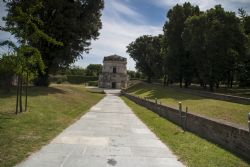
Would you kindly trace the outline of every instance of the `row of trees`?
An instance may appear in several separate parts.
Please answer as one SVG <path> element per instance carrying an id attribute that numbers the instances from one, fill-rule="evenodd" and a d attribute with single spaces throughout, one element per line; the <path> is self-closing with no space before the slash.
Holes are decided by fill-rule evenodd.
<path id="1" fill-rule="evenodd" d="M 99 76 L 99 75 L 102 71 L 102 65 L 100 64 L 90 64 L 85 68 L 84 68 L 76 66 L 72 66 L 68 68 L 59 70 L 56 74 L 63 75 L 72 75 L 89 76 L 95 76 L 95 77 Z"/>
<path id="2" fill-rule="evenodd" d="M 204 87 L 209 86 L 211 90 L 223 83 L 231 88 L 235 80 L 241 86 L 250 86 L 250 18 L 243 9 L 239 9 L 239 17 L 233 12 L 226 11 L 219 5 L 206 11 L 200 11 L 199 6 L 194 6 L 189 3 L 185 3 L 182 5 L 177 5 L 170 9 L 167 15 L 168 20 L 165 24 L 163 28 L 164 33 L 162 35 L 154 36 L 145 35 L 138 38 L 127 47 L 127 51 L 131 57 L 135 60 L 137 69 L 144 73 L 148 77 L 148 81 L 151 82 L 151 78 L 164 78 L 164 84 L 175 82 L 179 82 L 180 86 L 188 87 L 193 82 L 198 83 Z"/>

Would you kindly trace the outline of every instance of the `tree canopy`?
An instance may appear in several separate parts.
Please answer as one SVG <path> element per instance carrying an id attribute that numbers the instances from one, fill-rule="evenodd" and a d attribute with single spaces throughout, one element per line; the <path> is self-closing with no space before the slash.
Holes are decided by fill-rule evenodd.
<path id="1" fill-rule="evenodd" d="M 86 71 L 86 75 L 89 76 L 99 76 L 99 75 L 102 71 L 102 65 L 100 64 L 91 64 L 87 66 Z"/>
<path id="2" fill-rule="evenodd" d="M 163 78 L 165 84 L 175 82 L 179 82 L 181 88 L 184 81 L 186 88 L 192 83 L 199 84 L 205 88 L 209 85 L 210 91 L 222 84 L 231 87 L 235 83 L 241 86 L 250 86 L 250 17 L 243 9 L 239 9 L 239 17 L 233 12 L 225 11 L 221 4 L 205 11 L 200 11 L 199 6 L 194 6 L 189 3 L 185 3 L 182 5 L 177 4 L 167 12 L 167 20 L 163 28 L 163 34 L 155 37 L 145 35 L 138 38 L 127 47 L 127 51 L 131 57 L 136 61 L 136 68 L 150 78 Z"/>
<path id="3" fill-rule="evenodd" d="M 7 4 L 8 15 L 4 19 L 6 22 L 6 26 L 10 29 L 17 27 L 21 31 L 26 30 L 30 32 L 28 36 L 33 36 L 33 39 L 36 39 L 37 35 L 32 34 L 32 28 L 26 28 L 20 21 L 11 19 L 13 17 L 17 18 L 21 15 L 17 11 L 18 8 L 25 12 L 31 12 L 30 16 L 37 24 L 37 33 L 44 37 L 38 40 L 30 40 L 26 41 L 32 46 L 36 48 L 41 52 L 42 58 L 45 64 L 45 74 L 39 72 L 39 78 L 36 83 L 38 85 L 48 85 L 48 74 L 55 72 L 60 68 L 64 68 L 75 62 L 78 59 L 82 57 L 82 53 L 89 51 L 92 38 L 96 40 L 99 35 L 99 30 L 102 26 L 100 18 L 101 16 L 101 10 L 104 6 L 104 1 L 102 0 L 52 0 L 16 0 L 14 1 L 8 1 Z M 38 10 L 27 11 L 31 7 L 38 3 L 39 5 L 43 7 Z M 51 40 L 53 43 L 53 39 L 61 42 L 60 45 L 55 45 L 51 44 Z M 17 32 L 12 33 L 15 37 L 20 38 L 21 34 Z M 34 18 L 39 18 L 40 21 Z"/>
<path id="4" fill-rule="evenodd" d="M 133 58 L 136 63 L 136 67 L 139 71 L 144 73 L 147 76 L 148 82 L 151 82 L 152 77 L 156 74 L 157 74 L 158 69 L 156 69 L 156 67 L 160 67 L 161 59 L 160 50 L 161 52 L 161 45 L 160 40 L 158 36 L 149 36 L 145 35 L 138 38 L 127 46 L 127 51 L 132 58 Z"/>

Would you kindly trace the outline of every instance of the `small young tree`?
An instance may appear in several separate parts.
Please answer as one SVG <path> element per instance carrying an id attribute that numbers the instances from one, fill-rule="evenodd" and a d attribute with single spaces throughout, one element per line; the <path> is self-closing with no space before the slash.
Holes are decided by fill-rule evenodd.
<path id="1" fill-rule="evenodd" d="M 43 23 L 36 14 L 38 10 L 42 10 L 43 6 L 42 1 L 38 0 L 30 3 L 33 3 L 32 7 L 27 8 L 24 10 L 18 6 L 15 7 L 13 15 L 7 15 L 9 16 L 3 19 L 8 23 L 5 27 L 1 27 L 1 30 L 9 32 L 15 36 L 20 44 L 20 47 L 16 49 L 16 66 L 15 71 L 18 77 L 17 82 L 16 115 L 18 112 L 18 103 L 19 105 L 19 112 L 23 112 L 22 101 L 22 97 L 23 83 L 26 79 L 26 91 L 25 110 L 27 110 L 27 99 L 28 83 L 31 78 L 36 76 L 39 71 L 43 71 L 45 67 L 40 53 L 38 49 L 30 46 L 28 42 L 34 41 L 38 41 L 41 39 L 45 40 L 50 43 L 56 45 L 62 46 L 63 44 L 55 39 L 49 36 L 45 33 L 39 29 L 39 26 L 43 25 Z M 16 23 L 18 24 L 11 24 Z"/>

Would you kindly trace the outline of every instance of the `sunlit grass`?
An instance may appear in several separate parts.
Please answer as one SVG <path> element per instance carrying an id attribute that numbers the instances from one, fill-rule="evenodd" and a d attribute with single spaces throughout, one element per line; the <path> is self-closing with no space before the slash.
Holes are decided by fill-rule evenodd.
<path id="1" fill-rule="evenodd" d="M 53 85 L 47 88 L 43 87 L 33 87 L 29 89 L 29 100 L 28 111 L 17 115 L 15 115 L 15 93 L 14 89 L 10 94 L 0 94 L 0 167 L 7 167 L 12 166 L 19 162 L 35 151 L 39 149 L 46 144 L 64 129 L 78 119 L 85 113 L 87 112 L 89 108 L 100 100 L 105 95 L 98 93 L 92 93 L 80 85 Z"/>
<path id="2" fill-rule="evenodd" d="M 177 155 L 183 163 L 184 162 L 189 167 L 250 167 L 250 163 L 243 160 L 228 151 L 223 149 L 216 145 L 189 132 L 183 132 L 178 126 L 159 116 L 153 112 L 131 101 L 125 97 L 122 97 L 125 102 L 144 123 Z"/>
<path id="3" fill-rule="evenodd" d="M 159 99 L 162 103 L 172 107 L 178 108 L 178 102 L 182 102 L 183 108 L 187 106 L 190 112 L 192 112 L 203 115 L 213 118 L 219 119 L 238 124 L 247 127 L 247 116 L 250 111 L 250 105 L 247 105 L 229 102 L 218 100 L 206 98 L 199 96 L 192 95 L 187 93 L 184 93 L 170 87 L 165 87 L 154 85 L 144 83 L 140 83 L 126 90 L 130 93 L 143 97 L 147 97 L 151 99 L 155 99 L 155 98 Z"/>

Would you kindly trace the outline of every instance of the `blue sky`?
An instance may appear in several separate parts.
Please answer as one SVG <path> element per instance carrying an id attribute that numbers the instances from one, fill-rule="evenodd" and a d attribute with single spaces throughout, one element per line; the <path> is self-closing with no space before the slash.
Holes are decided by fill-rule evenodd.
<path id="1" fill-rule="evenodd" d="M 77 60 L 74 65 L 85 67 L 89 64 L 101 64 L 104 56 L 107 56 L 113 54 L 117 54 L 127 58 L 128 60 L 128 69 L 134 70 L 135 63 L 129 56 L 126 52 L 126 47 L 129 43 L 133 41 L 138 37 L 142 35 L 157 35 L 162 33 L 162 28 L 166 20 L 166 14 L 168 10 L 178 3 L 181 4 L 185 2 L 184 0 L 105 0 L 105 7 L 103 11 L 102 21 L 103 27 L 100 31 L 100 35 L 98 40 L 92 42 L 90 53 L 88 54 L 83 53 L 83 59 Z M 233 11 L 237 13 L 237 8 L 244 8 L 250 15 L 250 0 L 189 0 L 192 4 L 199 5 L 201 10 L 205 10 L 210 8 L 217 4 L 221 4 L 227 10 Z M 8 33 L 0 32 L 0 41 L 9 38 L 13 39 Z M 6 14 L 2 1 L 0 0 L 0 18 Z M 0 20 L 0 25 L 5 24 Z"/>

